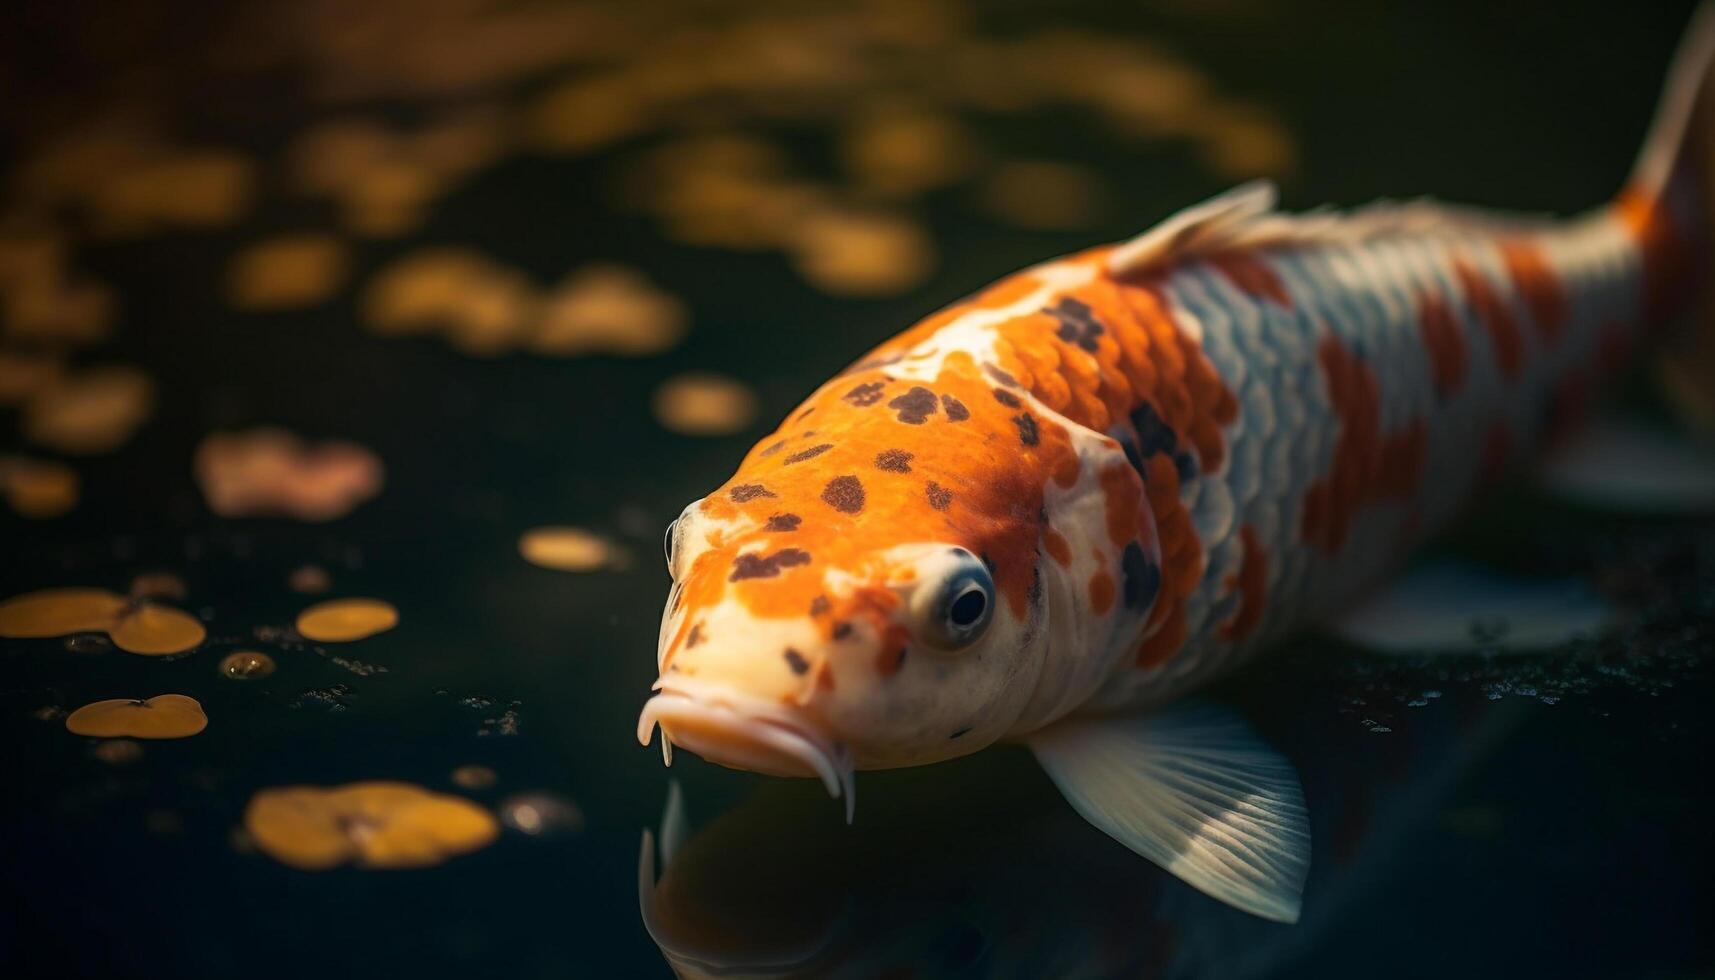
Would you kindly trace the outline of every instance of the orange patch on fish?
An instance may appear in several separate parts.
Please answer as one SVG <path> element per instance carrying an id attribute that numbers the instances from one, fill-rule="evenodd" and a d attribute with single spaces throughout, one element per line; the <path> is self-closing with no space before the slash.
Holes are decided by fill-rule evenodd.
<path id="1" fill-rule="evenodd" d="M 1137 653 L 1137 663 L 1139 667 L 1147 669 L 1161 666 L 1173 657 L 1183 645 L 1186 633 L 1185 613 L 1182 605 L 1175 605 L 1162 623 L 1160 629 L 1144 640 Z"/>
<path id="2" fill-rule="evenodd" d="M 1260 623 L 1265 609 L 1268 556 L 1261 546 L 1254 528 L 1247 524 L 1240 528 L 1240 540 L 1243 551 L 1239 568 L 1227 577 L 1225 584 L 1230 593 L 1236 593 L 1239 597 L 1238 607 L 1232 616 L 1219 630 L 1220 637 L 1229 641 L 1242 639 L 1253 633 Z"/>
<path id="3" fill-rule="evenodd" d="M 1415 420 L 1399 433 L 1385 435 L 1380 431 L 1379 388 L 1374 371 L 1333 335 L 1321 342 L 1318 355 L 1330 399 L 1340 425 L 1330 472 L 1307 489 L 1303 508 L 1302 535 L 1304 542 L 1332 556 L 1340 551 L 1361 508 L 1372 503 L 1409 498 L 1419 486 L 1425 459 L 1427 435 L 1422 419 Z"/>
<path id="4" fill-rule="evenodd" d="M 1105 500 L 1106 521 L 1109 539 L 1117 548 L 1122 549 L 1140 536 L 1140 504 L 1143 499 L 1140 475 L 1128 464 L 1121 462 L 1104 467 L 1099 477 Z"/>
<path id="5" fill-rule="evenodd" d="M 1070 546 L 1065 537 L 1051 528 L 1044 532 L 1044 548 L 1057 564 L 1063 567 L 1070 566 L 1072 559 Z"/>
<path id="6" fill-rule="evenodd" d="M 1500 243 L 1499 248 L 1503 262 L 1531 315 L 1538 336 L 1546 343 L 1557 341 L 1564 332 L 1568 322 L 1568 304 L 1560 280 L 1538 246 L 1526 240 L 1514 239 Z"/>
<path id="7" fill-rule="evenodd" d="M 1115 583 L 1111 574 L 1105 569 L 1098 569 L 1092 576 L 1089 582 L 1088 589 L 1092 612 L 1099 616 L 1105 614 L 1112 609 L 1116 593 Z"/>
<path id="8" fill-rule="evenodd" d="M 1253 298 L 1272 302 L 1284 308 L 1292 309 L 1293 303 L 1284 283 L 1277 273 L 1263 261 L 1259 255 L 1250 251 L 1232 251 L 1207 256 L 1206 261 L 1232 282 L 1235 287 Z"/>
<path id="9" fill-rule="evenodd" d="M 1482 272 L 1462 258 L 1454 258 L 1453 265 L 1455 275 L 1478 321 L 1490 338 L 1499 370 L 1503 378 L 1509 381 L 1517 380 L 1523 367 L 1525 351 L 1523 337 L 1513 312 L 1505 300 Z"/>
<path id="10" fill-rule="evenodd" d="M 1438 395 L 1445 398 L 1460 390 L 1465 380 L 1468 364 L 1464 336 L 1449 304 L 1442 298 L 1426 291 L 1420 298 L 1418 324 L 1423 344 L 1429 355 L 1432 380 Z"/>
<path id="11" fill-rule="evenodd" d="M 1161 586 L 1146 626 L 1153 632 L 1140 649 L 1138 663 L 1144 667 L 1157 666 L 1176 653 L 1185 635 L 1184 602 L 1202 578 L 1205 565 L 1203 549 L 1188 511 L 1180 500 L 1178 471 L 1173 461 L 1164 454 L 1156 454 L 1146 461 L 1145 490 L 1155 521 L 1161 559 Z"/>

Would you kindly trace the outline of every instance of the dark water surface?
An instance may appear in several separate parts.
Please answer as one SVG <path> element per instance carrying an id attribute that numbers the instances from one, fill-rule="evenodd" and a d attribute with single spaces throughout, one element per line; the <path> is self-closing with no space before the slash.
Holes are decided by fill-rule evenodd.
<path id="1" fill-rule="evenodd" d="M 7 746 L 0 820 L 0 972 L 7 976 L 667 976 L 670 968 L 639 914 L 639 833 L 659 824 L 669 775 L 634 739 L 667 580 L 657 560 L 660 530 L 679 508 L 725 478 L 746 447 L 824 377 L 921 315 L 1033 260 L 1128 234 L 1230 182 L 1173 140 L 1117 139 L 1079 112 L 973 114 L 995 151 L 1081 162 L 1104 176 L 1113 200 L 1088 229 L 1025 232 L 972 213 L 957 186 L 918 201 L 941 259 L 925 284 L 884 300 L 818 294 L 777 255 L 686 247 L 609 202 L 627 147 L 573 159 L 518 152 L 461 183 L 409 239 L 358 242 L 356 281 L 421 243 L 469 244 L 548 281 L 588 260 L 624 261 L 685 300 L 694 320 L 686 342 L 657 358 L 466 358 L 435 338 L 384 339 L 361 327 L 352 290 L 303 313 L 235 314 L 221 299 L 225 257 L 266 232 L 330 226 L 328 210 L 268 187 L 243 222 L 211 231 L 79 244 L 78 260 L 123 297 L 119 329 L 84 359 L 140 364 L 158 383 L 155 415 L 123 449 L 75 463 L 86 488 L 77 510 L 52 522 L 1 516 L 0 597 L 65 584 L 122 589 L 144 571 L 179 575 L 210 639 L 182 658 L 70 651 L 61 640 L 0 641 L 0 736 Z M 1585 575 L 1635 613 L 1620 635 L 1543 658 L 1398 662 L 1306 638 L 1213 692 L 1243 709 L 1304 774 L 1316 847 L 1302 924 L 1272 926 L 1202 897 L 1080 822 L 1021 750 L 1005 748 L 926 770 L 860 775 L 856 826 L 817 787 L 718 770 L 682 752 L 671 772 L 685 790 L 692 834 L 649 898 L 657 936 L 681 964 L 746 963 L 763 975 L 878 977 L 1524 976 L 1697 977 L 1711 972 L 1710 649 L 1715 639 L 1715 524 L 1590 514 L 1518 490 L 1483 509 L 1443 547 L 1524 572 Z M 999 33 L 1079 23 L 1175 49 L 1225 90 L 1271 110 L 1293 135 L 1298 165 L 1282 184 L 1291 206 L 1418 194 L 1528 209 L 1575 211 L 1611 193 L 1634 153 L 1686 6 L 1570 4 L 1532 14 L 1485 4 L 1432 4 L 1410 13 L 1237 2 L 1133 10 L 1008 2 L 987 13 Z M 467 796 L 489 807 L 528 792 L 575 804 L 583 823 L 536 835 L 508 829 L 490 846 L 429 869 L 294 871 L 243 843 L 245 804 L 267 787 L 386 778 Z M 388 467 L 383 495 L 329 524 L 214 517 L 202 503 L 189 461 L 204 434 L 267 423 L 371 446 Z M 175 39 L 206 40 L 214 5 L 133 23 L 139 46 L 62 40 L 104 22 L 101 5 L 8 13 L 7 138 L 20 158 L 68 93 L 93 99 L 140 61 L 172 62 Z M 275 160 L 289 130 L 327 114 L 283 67 L 200 87 L 198 60 L 140 86 L 184 109 L 183 129 Z M 211 722 L 196 738 L 146 743 L 140 759 L 113 765 L 48 710 L 169 690 L 198 698 Z M 732 438 L 675 436 L 651 418 L 650 393 L 667 376 L 713 369 L 755 386 L 759 421 Z M 280 632 L 310 600 L 285 586 L 305 562 L 328 568 L 336 595 L 379 596 L 401 610 L 398 628 L 354 644 L 316 646 Z M 558 523 L 592 526 L 625 547 L 630 567 L 573 575 L 525 564 L 515 542 L 525 528 Z M 215 666 L 232 649 L 264 649 L 280 666 L 268 679 L 232 683 Z M 449 781 L 462 764 L 494 769 L 496 785 L 470 791 Z M 373 110 L 410 119 L 411 101 L 389 97 Z M 781 136 L 817 159 L 815 133 Z M 22 445 L 8 410 L 3 447 Z"/>

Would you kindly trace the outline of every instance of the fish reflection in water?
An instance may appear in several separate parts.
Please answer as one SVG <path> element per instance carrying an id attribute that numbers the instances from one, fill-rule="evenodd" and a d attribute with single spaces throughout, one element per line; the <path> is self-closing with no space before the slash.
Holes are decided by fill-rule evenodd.
<path id="1" fill-rule="evenodd" d="M 1407 840 L 1442 813 L 1456 780 L 1522 718 L 1522 705 L 1484 702 L 1408 714 L 1383 738 L 1335 747 L 1288 736 L 1281 742 L 1302 772 L 1312 815 L 1313 861 L 1304 916 L 1296 927 L 1269 922 L 1209 899 L 1137 855 L 1115 852 L 1110 840 L 1062 804 L 1052 786 L 1021 752 L 988 753 L 959 764 L 979 771 L 954 780 L 918 768 L 876 779 L 873 810 L 854 826 L 845 826 L 806 783 L 769 780 L 735 807 L 696 827 L 673 786 L 659 834 L 645 829 L 639 861 L 640 910 L 646 929 L 679 977 L 725 977 L 957 977 L 1256 977 L 1272 975 L 1315 947 L 1325 932 L 1384 891 L 1387 873 Z"/>

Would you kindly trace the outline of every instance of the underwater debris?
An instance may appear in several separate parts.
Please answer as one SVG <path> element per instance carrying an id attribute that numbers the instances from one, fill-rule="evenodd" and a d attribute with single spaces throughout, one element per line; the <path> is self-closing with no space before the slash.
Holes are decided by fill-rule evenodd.
<path id="1" fill-rule="evenodd" d="M 521 706 L 521 702 L 513 700 L 499 716 L 485 718 L 483 726 L 475 733 L 480 737 L 498 736 L 507 737 L 519 735 L 521 715 L 518 710 Z"/>
<path id="2" fill-rule="evenodd" d="M 509 828 L 530 836 L 550 836 L 561 833 L 576 833 L 583 830 L 586 821 L 582 812 L 573 802 L 541 791 L 512 795 L 501 801 L 497 808 L 502 823 Z"/>
<path id="3" fill-rule="evenodd" d="M 332 713 L 344 712 L 350 708 L 349 696 L 353 693 L 353 688 L 346 684 L 340 683 L 321 688 L 308 689 L 299 693 L 289 706 L 295 709 L 309 708 L 323 710 Z"/>
<path id="4" fill-rule="evenodd" d="M 366 677 L 389 672 L 387 667 L 371 664 L 360 660 L 338 656 L 331 656 L 327 659 L 334 664 L 360 677 Z"/>
<path id="5" fill-rule="evenodd" d="M 229 654 L 219 663 L 218 670 L 222 676 L 234 680 L 249 680 L 265 678 L 273 674 L 276 669 L 276 663 L 268 654 L 258 651 L 241 650 Z"/>
<path id="6" fill-rule="evenodd" d="M 492 787 L 499 779 L 494 770 L 486 766 L 474 764 L 460 765 L 452 771 L 449 777 L 454 784 L 469 790 L 478 790 Z"/>
<path id="7" fill-rule="evenodd" d="M 304 594 L 321 594 L 331 589 L 331 577 L 325 569 L 316 565 L 304 565 L 293 570 L 288 577 L 287 584 L 292 591 Z"/>

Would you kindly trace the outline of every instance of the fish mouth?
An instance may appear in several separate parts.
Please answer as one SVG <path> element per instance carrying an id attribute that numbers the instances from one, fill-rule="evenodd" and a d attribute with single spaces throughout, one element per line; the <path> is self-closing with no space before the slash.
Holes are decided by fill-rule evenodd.
<path id="1" fill-rule="evenodd" d="M 663 684 L 641 711 L 637 733 L 640 744 L 649 745 L 656 725 L 662 729 L 664 762 L 671 766 L 671 748 L 675 743 L 706 760 L 727 767 L 769 775 L 819 778 L 831 797 L 845 799 L 848 824 L 855 808 L 855 769 L 849 753 L 801 713 L 731 689 L 677 680 L 670 686 Z"/>

